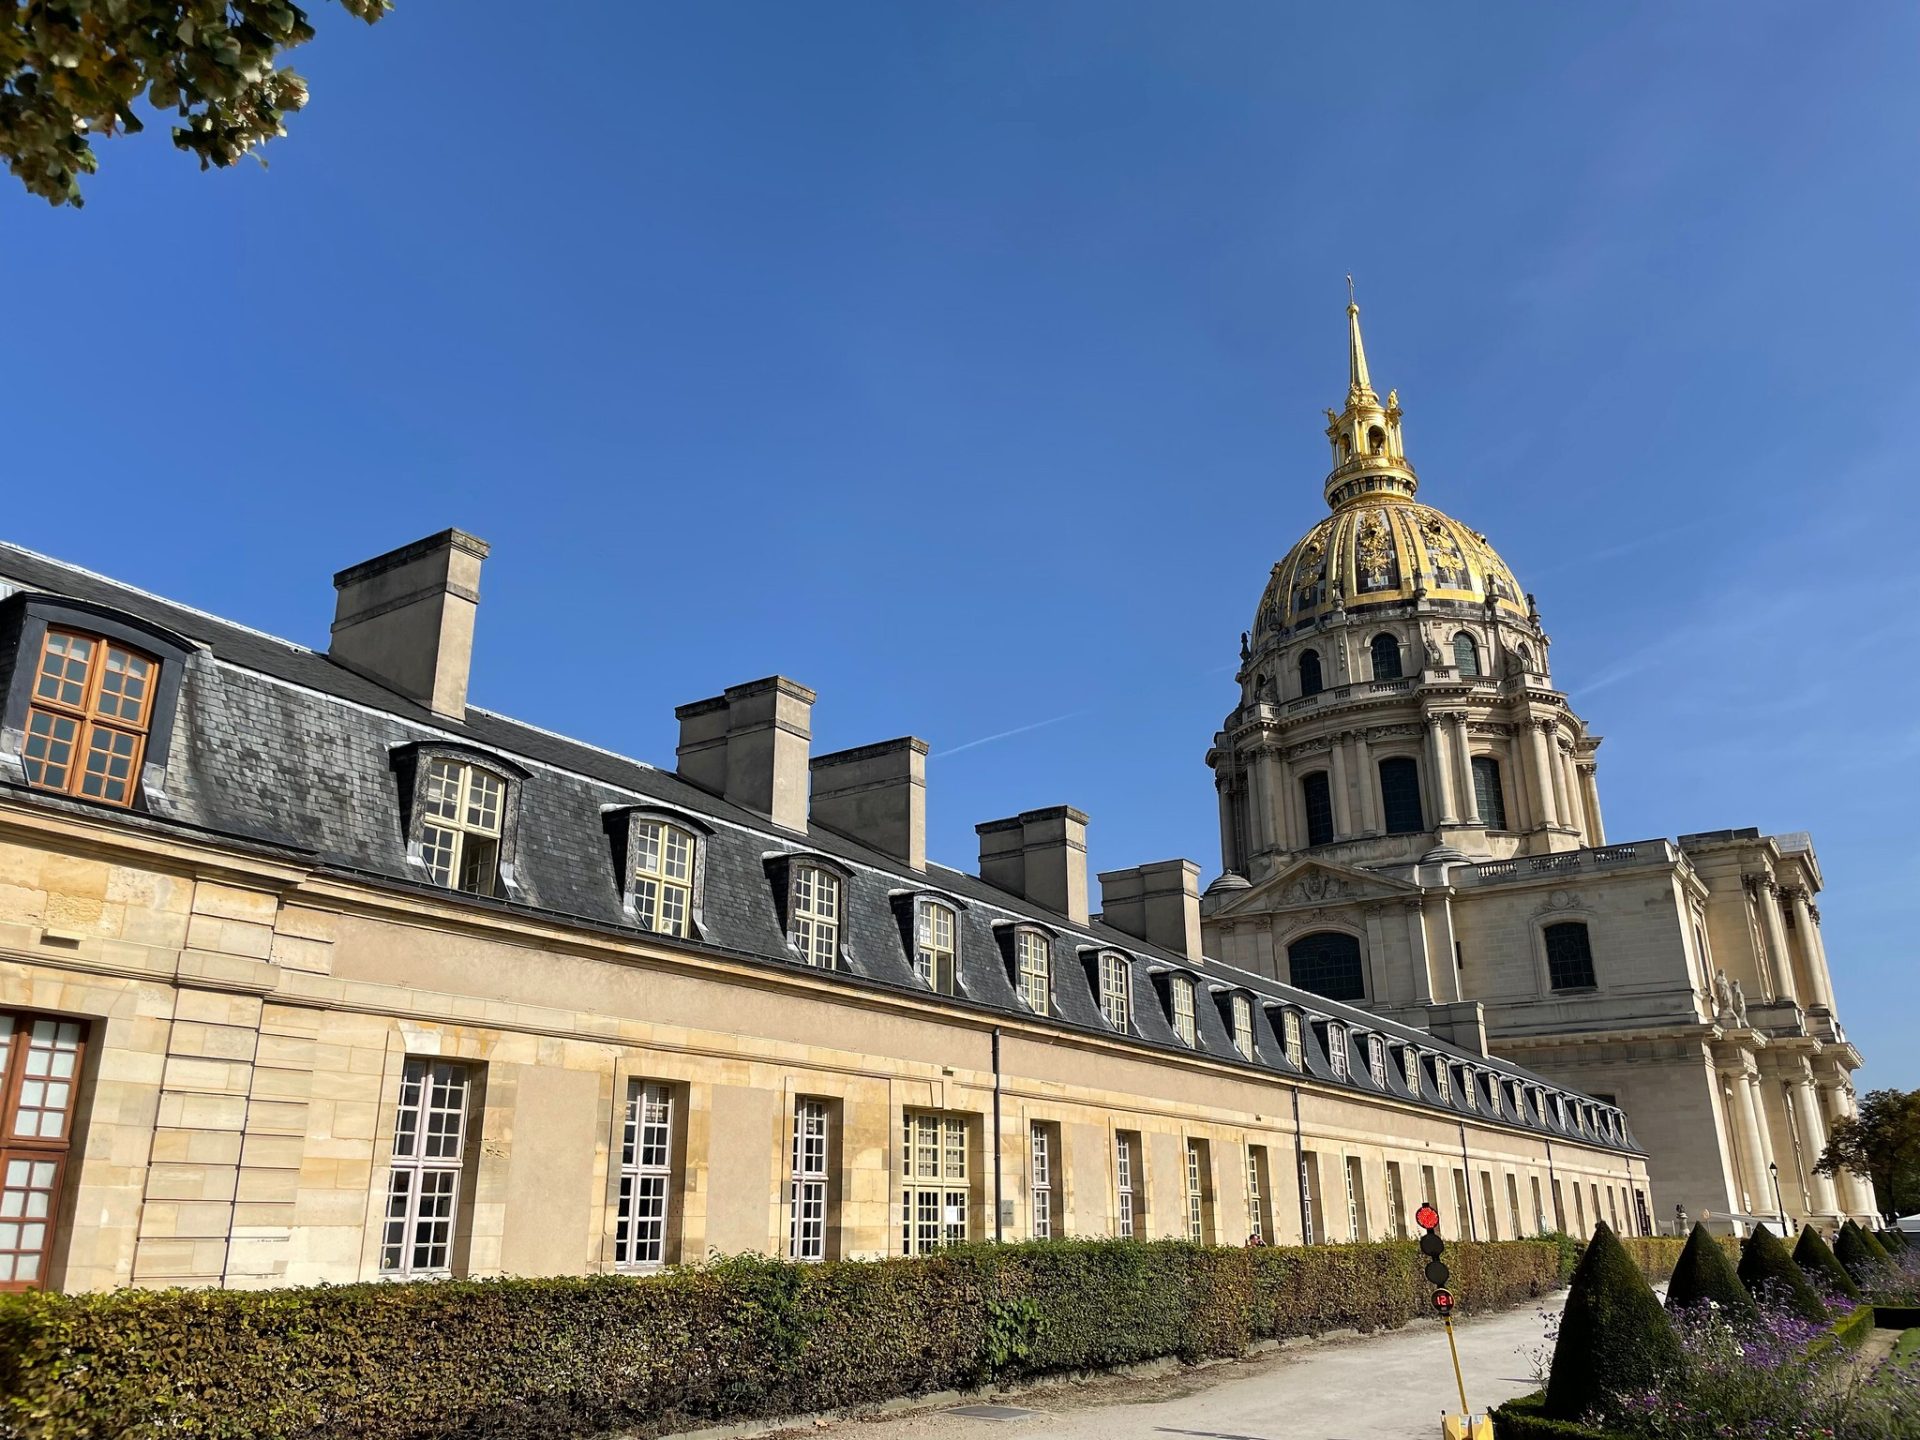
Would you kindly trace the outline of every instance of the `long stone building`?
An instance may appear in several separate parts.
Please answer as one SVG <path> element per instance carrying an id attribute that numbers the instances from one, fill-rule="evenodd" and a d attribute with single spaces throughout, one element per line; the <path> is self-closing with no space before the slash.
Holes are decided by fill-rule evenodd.
<path id="1" fill-rule="evenodd" d="M 1447 974 L 1444 910 L 1421 883 L 1356 869 L 1352 850 L 1301 860 L 1270 814 L 1228 851 L 1252 887 L 1212 911 L 1216 953 L 1205 955 L 1198 866 L 1178 859 L 1099 876 L 1101 915 L 1091 914 L 1083 814 L 1062 805 L 980 824 L 977 874 L 935 865 L 925 854 L 925 744 L 912 738 L 812 756 L 809 689 L 771 677 L 683 706 L 673 768 L 626 759 L 468 704 L 467 684 L 485 544 L 451 530 L 338 573 L 330 648 L 320 654 L 31 552 L 0 545 L 0 1286 L 256 1285 L 398 1277 L 642 1270 L 726 1251 L 812 1258 L 917 1253 L 962 1239 L 1105 1235 L 1285 1242 L 1402 1235 L 1420 1198 L 1438 1201 L 1448 1233 L 1502 1238 L 1605 1221 L 1640 1233 L 1657 1183 L 1618 1106 L 1490 1053 L 1480 1013 Z M 1282 981 L 1252 917 L 1331 903 L 1325 934 L 1370 936 L 1368 986 L 1338 999 L 1334 945 L 1311 987 Z M 1677 906 L 1706 896 L 1708 866 L 1651 850 L 1623 864 L 1636 884 L 1670 883 Z M 1501 844 L 1514 857 L 1590 857 L 1566 810 Z M 1464 919 L 1455 928 L 1469 966 L 1523 968 L 1532 930 L 1502 939 Z M 1786 877 L 1811 871 L 1805 852 L 1730 839 L 1712 853 L 1776 856 Z M 1572 724 L 1530 679 L 1497 699 Z M 1283 725 L 1284 698 L 1248 692 L 1248 725 Z M 1348 884 L 1399 908 L 1347 923 Z M 1535 893 L 1488 870 L 1470 893 L 1497 898 Z M 1401 945 L 1425 936 L 1424 970 L 1388 953 L 1388 918 Z M 1485 620 L 1516 636 L 1532 622 L 1513 606 Z M 1375 812 L 1347 795 L 1338 824 Z"/>
<path id="2" fill-rule="evenodd" d="M 1343 410 L 1326 412 L 1332 464 L 1322 490 L 1330 510 L 1275 565 L 1242 648 L 1238 698 L 1207 758 L 1217 781 L 1224 874 L 1208 888 L 1202 915 L 1207 952 L 1221 960 L 1459 1040 L 1456 1023 L 1484 1030 L 1498 1051 L 1627 1112 L 1647 1152 L 1661 1220 L 1683 1211 L 1740 1229 L 1759 1218 L 1872 1219 L 1873 1195 L 1858 1176 L 1815 1174 L 1830 1122 L 1856 1110 L 1851 1075 L 1862 1061 L 1840 1025 L 1815 899 L 1823 880 L 1809 837 L 1741 828 L 1609 844 L 1602 823 L 1595 737 L 1556 686 L 1539 610 L 1483 535 L 1415 498 L 1419 482 L 1405 451 L 1398 394 L 1380 399 L 1371 381 L 1356 305 L 1348 305 L 1349 386 Z"/>

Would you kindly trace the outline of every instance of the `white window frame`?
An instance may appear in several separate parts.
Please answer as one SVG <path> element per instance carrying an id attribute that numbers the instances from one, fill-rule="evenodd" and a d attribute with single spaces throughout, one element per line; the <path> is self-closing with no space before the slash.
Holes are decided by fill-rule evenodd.
<path id="1" fill-rule="evenodd" d="M 968 1117 L 951 1112 L 903 1110 L 901 1213 L 902 1254 L 930 1254 L 970 1239 L 971 1204 L 968 1151 L 970 1140 Z"/>
<path id="2" fill-rule="evenodd" d="M 830 1172 L 831 1116 L 827 1099 L 802 1096 L 795 1099 L 789 1192 L 789 1258 L 801 1262 L 818 1262 L 826 1259 Z"/>
<path id="3" fill-rule="evenodd" d="M 1024 927 L 1015 933 L 1016 983 L 1021 998 L 1033 1013 L 1044 1016 L 1051 1014 L 1051 938 L 1041 931 Z"/>
<path id="4" fill-rule="evenodd" d="M 1230 1008 L 1233 1030 L 1233 1041 L 1236 1051 L 1249 1060 L 1254 1059 L 1256 1048 L 1252 1001 L 1247 995 L 1236 992 L 1230 996 Z"/>
<path id="5" fill-rule="evenodd" d="M 1313 1201 L 1313 1176 L 1317 1169 L 1318 1156 L 1316 1152 L 1302 1150 L 1300 1164 L 1300 1190 L 1303 1226 L 1303 1245 L 1315 1244 L 1315 1217 Z"/>
<path id="6" fill-rule="evenodd" d="M 1368 1036 L 1368 1050 L 1369 1070 L 1374 1083 L 1383 1090 L 1387 1087 L 1385 1056 L 1385 1043 L 1382 1037 L 1376 1034 Z"/>
<path id="7" fill-rule="evenodd" d="M 1526 1233 L 1523 1220 L 1517 1181 L 1517 1177 L 1510 1171 L 1505 1173 L 1505 1178 L 1513 1235 L 1515 1239 L 1522 1238 Z"/>
<path id="8" fill-rule="evenodd" d="M 1478 1113 L 1479 1107 L 1479 1100 L 1477 1074 L 1472 1066 L 1462 1066 L 1462 1079 L 1463 1083 L 1462 1092 L 1466 1107 L 1470 1111 Z"/>
<path id="9" fill-rule="evenodd" d="M 429 757 L 420 793 L 420 854 L 430 879 L 447 889 L 488 897 L 499 895 L 504 836 L 510 782 L 505 777 L 479 764 L 443 756 Z"/>
<path id="10" fill-rule="evenodd" d="M 641 816 L 634 819 L 631 832 L 632 867 L 629 879 L 633 913 L 637 924 L 653 933 L 685 938 L 691 931 L 697 839 L 691 831 L 659 817 Z"/>
<path id="11" fill-rule="evenodd" d="M 631 1076 L 624 1110 L 616 1214 L 615 1266 L 622 1271 L 651 1271 L 667 1264 L 674 1197 L 674 1156 L 678 1105 L 672 1086 Z"/>
<path id="12" fill-rule="evenodd" d="M 1269 1227 L 1266 1216 L 1260 1177 L 1260 1166 L 1264 1156 L 1264 1147 L 1250 1144 L 1247 1148 L 1247 1198 L 1249 1222 L 1249 1238 L 1260 1244 L 1270 1243 L 1266 1232 Z"/>
<path id="13" fill-rule="evenodd" d="M 1349 1221 L 1349 1238 L 1357 1242 L 1364 1238 L 1361 1233 L 1359 1210 L 1359 1199 L 1354 1181 L 1355 1170 L 1359 1157 L 1343 1156 L 1342 1161 Z"/>
<path id="14" fill-rule="evenodd" d="M 1054 1161 L 1051 1131 L 1047 1123 L 1035 1121 L 1030 1126 L 1030 1174 L 1031 1238 L 1036 1239 L 1053 1239 L 1055 1214 Z"/>
<path id="15" fill-rule="evenodd" d="M 1298 1011 L 1288 1009 L 1283 1012 L 1283 1032 L 1285 1053 L 1290 1063 L 1297 1069 L 1304 1068 L 1304 1046 L 1302 1017 Z"/>
<path id="16" fill-rule="evenodd" d="M 1435 1076 L 1437 1097 L 1442 1103 L 1450 1105 L 1452 1101 L 1452 1066 L 1445 1056 L 1436 1055 L 1435 1060 Z"/>
<path id="17" fill-rule="evenodd" d="M 794 862 L 790 887 L 790 939 L 804 963 L 814 968 L 835 969 L 838 963 L 841 922 L 844 906 L 844 882 L 838 874 L 819 865 L 805 862 Z"/>
<path id="18" fill-rule="evenodd" d="M 386 1206 L 382 1230 L 379 1271 L 385 1277 L 404 1278 L 451 1275 L 454 1232 L 458 1219 L 469 1106 L 472 1094 L 472 1066 L 431 1057 L 407 1057 L 404 1064 L 391 1151 Z"/>
<path id="19" fill-rule="evenodd" d="M 1402 1052 L 1402 1065 L 1404 1077 L 1410 1095 L 1417 1097 L 1422 1093 L 1420 1055 L 1414 1046 L 1405 1046 Z"/>
<path id="20" fill-rule="evenodd" d="M 1115 1135 L 1116 1215 L 1116 1232 L 1119 1238 L 1135 1238 L 1138 1226 L 1137 1221 L 1135 1165 L 1136 1161 L 1134 1140 L 1131 1132 L 1122 1132 Z"/>
<path id="21" fill-rule="evenodd" d="M 1123 1033 L 1130 1030 L 1131 1016 L 1131 979 L 1129 962 L 1122 954 L 1109 951 L 1099 955 L 1098 966 L 1100 989 L 1099 1002 L 1103 1019 L 1114 1029 Z"/>
<path id="22" fill-rule="evenodd" d="M 1326 1042 L 1329 1064 L 1332 1076 L 1336 1080 L 1348 1079 L 1350 1065 L 1347 1043 L 1347 1033 L 1344 1026 L 1336 1022 L 1329 1022 L 1326 1031 Z"/>
<path id="23" fill-rule="evenodd" d="M 1168 993 L 1169 997 L 1170 1023 L 1177 1037 L 1189 1048 L 1196 1048 L 1198 1040 L 1194 982 L 1184 975 L 1174 974 L 1169 977 Z"/>
<path id="24" fill-rule="evenodd" d="M 1198 1244 L 1206 1243 L 1206 1209 L 1203 1171 L 1204 1165 L 1201 1150 L 1206 1142 L 1190 1139 L 1186 1143 L 1186 1182 L 1189 1241 Z"/>
<path id="25" fill-rule="evenodd" d="M 915 969 L 922 982 L 937 993 L 951 995 L 958 994 L 959 923 L 957 911 L 950 905 L 927 897 L 916 902 L 916 934 Z"/>
<path id="26" fill-rule="evenodd" d="M 1385 1168 L 1387 1198 L 1395 1239 L 1408 1239 L 1401 1162 L 1388 1161 Z"/>

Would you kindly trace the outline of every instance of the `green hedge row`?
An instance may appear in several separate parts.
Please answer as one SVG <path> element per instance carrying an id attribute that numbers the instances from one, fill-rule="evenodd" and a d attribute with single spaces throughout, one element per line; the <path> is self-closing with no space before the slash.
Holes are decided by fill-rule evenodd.
<path id="1" fill-rule="evenodd" d="M 747 1256 L 655 1276 L 423 1282 L 255 1291 L 168 1290 L 68 1296 L 33 1293 L 0 1296 L 0 1435 L 15 1440 L 191 1435 L 209 1440 L 411 1440 L 498 1437 L 578 1440 L 612 1431 L 648 1434 L 721 1422 L 833 1409 L 1024 1375 L 1115 1366 L 1169 1355 L 1190 1359 L 1237 1354 L 1254 1340 L 1399 1326 L 1431 1309 L 1420 1256 L 1412 1242 L 1262 1249 L 1209 1248 L 1176 1242 L 1071 1241 L 1013 1246 L 970 1246 L 923 1258 L 800 1266 Z M 1495 1309 L 1539 1295 L 1557 1285 L 1558 1248 L 1549 1241 L 1451 1244 L 1452 1288 L 1463 1311 Z"/>

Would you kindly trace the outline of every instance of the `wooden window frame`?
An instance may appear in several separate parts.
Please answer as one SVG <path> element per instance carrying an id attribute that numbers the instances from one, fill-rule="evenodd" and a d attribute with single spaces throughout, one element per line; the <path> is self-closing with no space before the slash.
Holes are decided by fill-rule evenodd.
<path id="1" fill-rule="evenodd" d="M 1409 1094 L 1417 1098 L 1422 1092 L 1420 1055 L 1414 1046 L 1405 1046 L 1402 1050 L 1402 1065 L 1403 1075 Z"/>
<path id="2" fill-rule="evenodd" d="M 49 1288 L 51 1263 L 61 1230 L 64 1191 L 79 1114 L 79 1098 L 90 1036 L 89 1022 L 76 1016 L 4 1010 L 0 1016 L 9 1029 L 0 1043 L 0 1260 L 4 1261 L 0 1292 Z M 15 1133 L 27 1112 L 35 1116 L 31 1135 Z M 57 1105 L 50 1103 L 54 1087 L 61 1087 Z M 34 1032 L 44 1027 L 47 1044 Z M 36 1065 L 36 1053 L 48 1057 Z M 45 1134 L 50 1122 L 57 1133 Z"/>
<path id="3" fill-rule="evenodd" d="M 1131 965 L 1125 956 L 1113 951 L 1103 951 L 1098 958 L 1097 969 L 1099 985 L 1098 1003 L 1103 1018 L 1110 1027 L 1122 1033 L 1130 1032 L 1132 1014 Z"/>
<path id="4" fill-rule="evenodd" d="M 806 966 L 830 970 L 839 968 L 842 928 L 844 924 L 846 881 L 840 873 L 808 860 L 797 859 L 792 863 L 789 887 L 789 913 L 788 938 Z M 830 905 L 821 903 L 825 896 L 831 896 Z"/>
<path id="5" fill-rule="evenodd" d="M 694 831 L 661 815 L 634 815 L 631 821 L 628 874 L 628 905 L 637 925 L 649 932 L 675 938 L 686 938 L 694 933 L 696 888 L 700 864 L 700 838 Z M 684 862 L 677 874 L 671 862 L 676 840 L 684 849 Z M 656 832 L 650 844 L 644 837 L 650 831 Z"/>
<path id="6" fill-rule="evenodd" d="M 1368 1063 L 1370 1075 L 1378 1087 L 1384 1091 L 1387 1087 L 1387 1078 L 1385 1044 L 1384 1038 L 1374 1033 L 1368 1036 Z"/>
<path id="7" fill-rule="evenodd" d="M 1301 1014 L 1296 1010 L 1289 1009 L 1284 1011 L 1282 1017 L 1283 1047 L 1288 1060 L 1297 1069 L 1304 1069 L 1304 1026 Z"/>
<path id="8" fill-rule="evenodd" d="M 446 890 L 496 899 L 502 891 L 501 871 L 506 860 L 506 825 L 512 782 L 506 775 L 482 763 L 455 755 L 426 756 L 422 769 L 418 826 L 420 853 L 430 880 Z M 434 790 L 452 776 L 452 796 Z M 479 799 L 489 784 L 493 791 L 490 807 Z M 474 818 L 477 812 L 483 816 L 491 809 L 491 824 Z M 444 845 L 430 838 L 436 834 L 446 837 Z M 438 808 L 451 803 L 451 815 Z"/>
<path id="9" fill-rule="evenodd" d="M 1228 999 L 1234 1048 L 1245 1059 L 1252 1060 L 1256 1058 L 1256 1034 L 1253 1016 L 1253 1003 L 1250 997 L 1240 992 L 1233 992 Z"/>
<path id="10" fill-rule="evenodd" d="M 1194 981 L 1181 973 L 1168 976 L 1168 1015 L 1169 1023 L 1177 1038 L 1189 1048 L 1198 1048 L 1198 1029 Z"/>
<path id="11" fill-rule="evenodd" d="M 31 668 L 20 761 L 30 787 L 118 808 L 131 808 L 140 794 L 142 772 L 159 695 L 163 660 L 150 652 L 97 632 L 62 624 L 46 626 Z M 139 711 L 135 717 L 106 713 L 107 683 L 114 658 L 145 665 Z M 42 694 L 47 664 L 56 642 L 79 642 L 89 647 L 77 685 L 68 674 L 53 680 L 57 688 L 72 686 L 80 692 L 74 700 Z M 64 778 L 56 783 L 43 778 L 53 761 L 30 754 L 38 739 L 65 745 Z M 103 785 L 119 785 L 120 793 L 89 793 L 88 784 L 100 774 L 92 766 L 98 752 L 124 763 L 123 775 L 107 774 Z M 52 726 L 67 725 L 72 732 L 62 739 L 35 732 L 42 719 Z M 96 751 L 97 740 L 129 747 L 120 753 Z"/>

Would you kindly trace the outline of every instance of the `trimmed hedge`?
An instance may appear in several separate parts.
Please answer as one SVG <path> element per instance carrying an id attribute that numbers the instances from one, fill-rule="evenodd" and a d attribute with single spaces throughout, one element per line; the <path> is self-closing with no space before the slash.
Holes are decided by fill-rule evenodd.
<path id="1" fill-rule="evenodd" d="M 1669 1309 L 1680 1310 L 1712 1303 L 1726 1311 L 1729 1318 L 1756 1324 L 1760 1318 L 1758 1307 L 1740 1281 L 1726 1252 L 1702 1224 L 1696 1223 L 1672 1272 L 1666 1302 Z"/>
<path id="2" fill-rule="evenodd" d="M 575 1440 L 610 1431 L 646 1434 L 823 1410 L 1046 1372 L 1103 1368 L 1170 1355 L 1190 1359 L 1237 1354 L 1256 1339 L 1397 1327 L 1431 1311 L 1422 1258 L 1412 1242 L 1289 1248 L 1214 1249 L 1179 1242 L 1059 1241 L 1025 1245 L 962 1247 L 924 1258 L 803 1265 L 745 1256 L 654 1276 L 422 1282 L 254 1291 L 168 1290 L 68 1296 L 31 1293 L 0 1296 L 0 1435 L 12 1440 L 142 1439 L 187 1433 L 205 1440 L 454 1440 Z M 1463 1312 L 1501 1308 L 1556 1288 L 1558 1249 L 1550 1241 L 1449 1244 L 1450 1286 Z"/>
<path id="3" fill-rule="evenodd" d="M 1851 1277 L 1818 1232 L 1810 1225 L 1804 1226 L 1791 1256 L 1811 1281 L 1824 1283 L 1828 1288 L 1854 1301 L 1862 1300 L 1861 1293 Z"/>
<path id="4" fill-rule="evenodd" d="M 1571 1283 L 1562 1315 L 1545 1396 L 1545 1413 L 1557 1419 L 1576 1419 L 1607 1395 L 1648 1390 L 1684 1366 L 1680 1338 L 1661 1303 L 1612 1230 L 1604 1222 L 1597 1227 Z"/>
<path id="5" fill-rule="evenodd" d="M 1764 1226 L 1759 1226 L 1746 1238 L 1737 1274 L 1757 1303 L 1782 1307 L 1805 1320 L 1823 1324 L 1828 1318 L 1824 1305 L 1780 1239 Z"/>
<path id="6" fill-rule="evenodd" d="M 1856 1283 L 1874 1278 L 1888 1258 L 1884 1249 L 1854 1222 L 1849 1220 L 1843 1224 L 1833 1247 L 1836 1258 Z"/>

